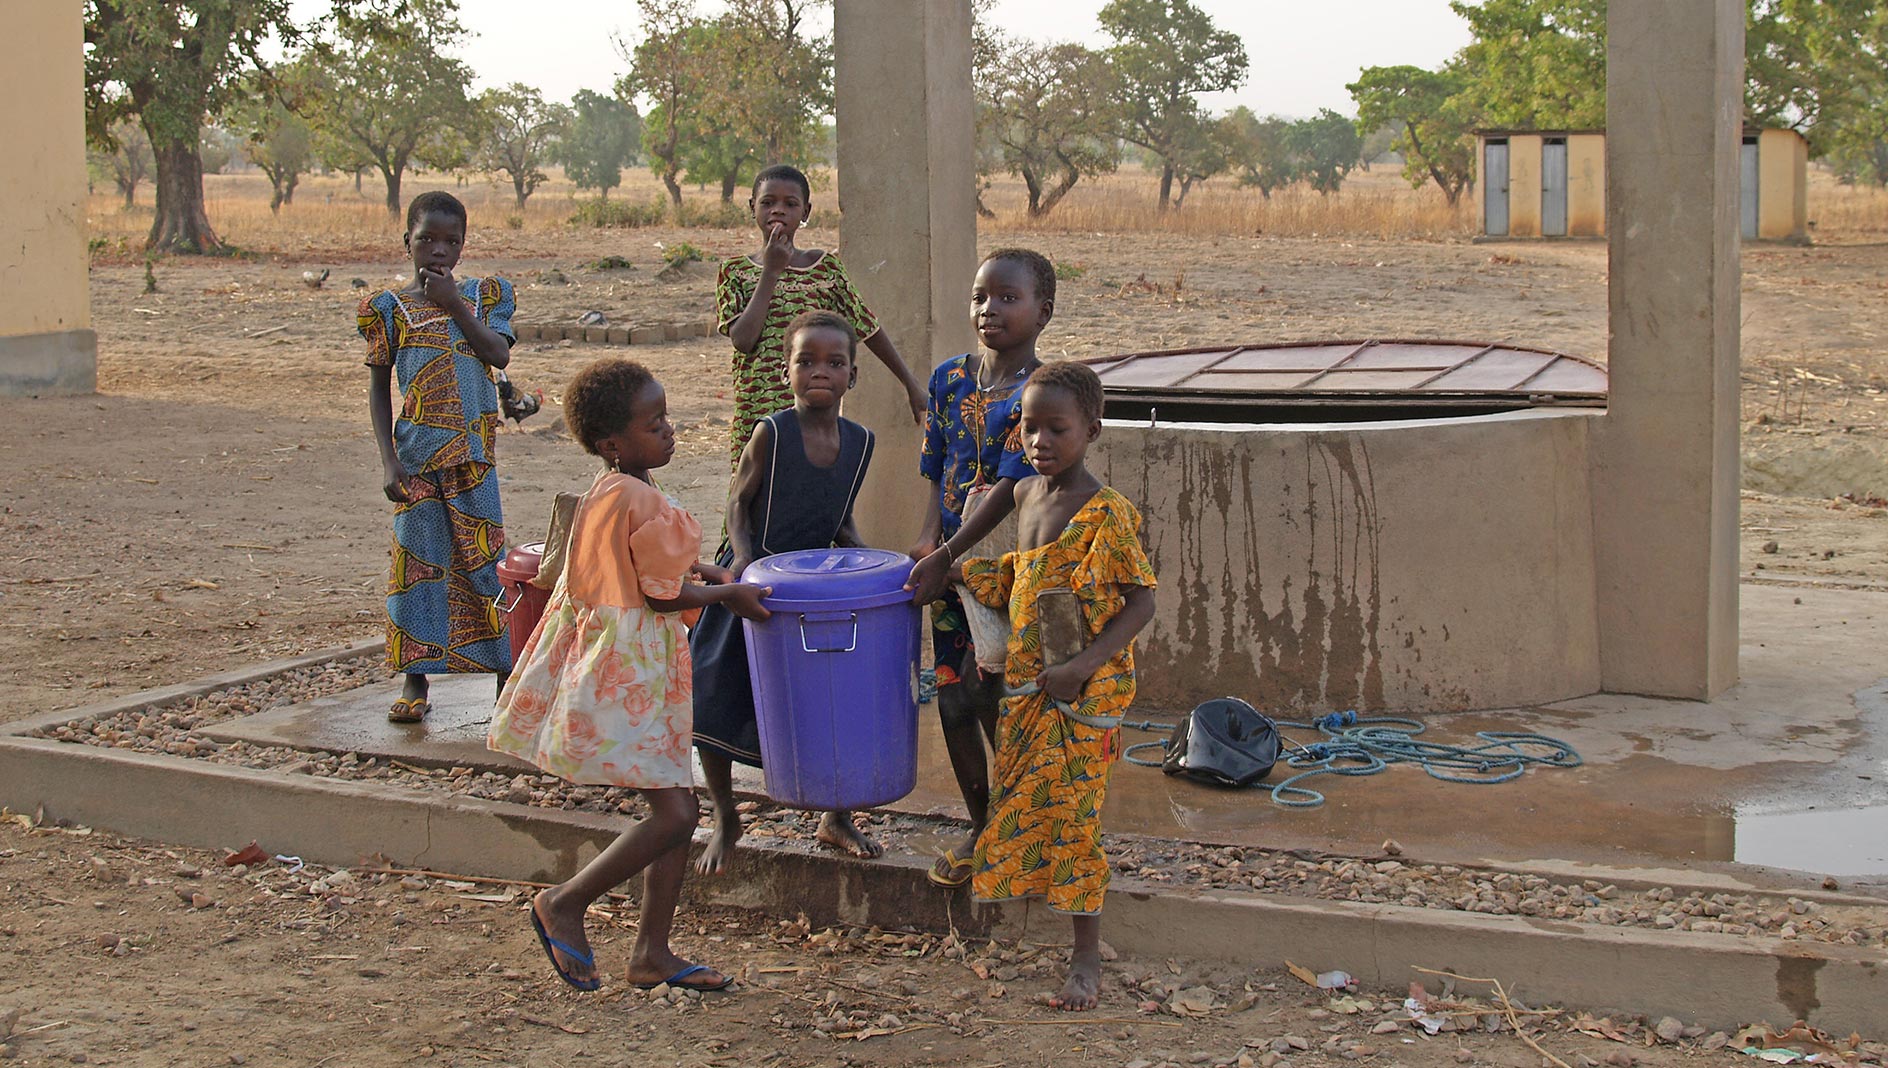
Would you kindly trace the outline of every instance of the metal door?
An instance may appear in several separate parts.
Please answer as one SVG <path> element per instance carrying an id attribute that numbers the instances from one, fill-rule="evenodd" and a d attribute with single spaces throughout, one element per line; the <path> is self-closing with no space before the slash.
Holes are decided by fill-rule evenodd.
<path id="1" fill-rule="evenodd" d="M 1741 146 L 1740 169 L 1740 227 L 1742 238 L 1755 240 L 1759 235 L 1759 203 L 1760 189 L 1758 143 L 1757 138 L 1745 138 Z"/>
<path id="2" fill-rule="evenodd" d="M 1564 139 L 1547 139 L 1542 144 L 1541 179 L 1542 186 L 1541 223 L 1543 236 L 1566 236 L 1568 215 L 1568 163 L 1567 144 Z"/>
<path id="3" fill-rule="evenodd" d="M 1505 140 L 1490 140 L 1485 143 L 1483 187 L 1484 211 L 1484 233 L 1490 236 L 1506 236 L 1509 231 L 1509 143 Z"/>

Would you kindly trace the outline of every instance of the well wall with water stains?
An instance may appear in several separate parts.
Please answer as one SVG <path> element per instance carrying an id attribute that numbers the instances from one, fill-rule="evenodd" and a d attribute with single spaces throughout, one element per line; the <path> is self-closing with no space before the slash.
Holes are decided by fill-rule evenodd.
<path id="1" fill-rule="evenodd" d="M 1144 517 L 1143 538 L 1159 580 L 1156 617 L 1136 643 L 1141 709 L 1177 710 L 1216 696 L 1236 695 L 1267 711 L 1378 710 L 1440 711 L 1524 705 L 1591 693 L 1600 689 L 1588 438 L 1596 411 L 1533 411 L 1476 417 L 1331 424 L 1108 423 L 1089 458 L 1097 476 L 1135 501 Z"/>

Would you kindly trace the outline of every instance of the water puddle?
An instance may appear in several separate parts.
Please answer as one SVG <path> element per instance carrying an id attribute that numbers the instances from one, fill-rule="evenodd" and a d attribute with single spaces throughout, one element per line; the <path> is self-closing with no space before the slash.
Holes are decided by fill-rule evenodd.
<path id="1" fill-rule="evenodd" d="M 1734 861 L 1826 875 L 1851 877 L 1888 874 L 1888 805 L 1754 814 L 1738 813 L 1735 822 Z"/>

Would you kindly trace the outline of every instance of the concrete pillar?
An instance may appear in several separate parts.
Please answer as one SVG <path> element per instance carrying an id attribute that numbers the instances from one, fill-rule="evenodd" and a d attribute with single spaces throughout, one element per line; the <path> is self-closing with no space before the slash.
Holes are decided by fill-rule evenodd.
<path id="1" fill-rule="evenodd" d="M 1744 11 L 1742 0 L 1612 0 L 1608 13 L 1609 411 L 1598 442 L 1594 488 L 1602 683 L 1607 691 L 1706 699 L 1736 682 L 1738 649 L 1739 331 L 1738 187 L 1743 79 Z"/>
<path id="2" fill-rule="evenodd" d="M 974 116 L 970 53 L 970 0 L 874 0 L 835 4 L 835 89 L 843 255 L 851 276 L 912 369 L 922 380 L 937 361 L 969 350 L 974 341 L 967 301 L 976 261 Z M 847 400 L 846 413 L 878 434 L 876 457 L 855 511 L 862 534 L 873 546 L 907 549 L 918 531 L 928 484 L 916 476 L 920 430 L 912 424 L 903 389 L 862 349 L 861 388 Z"/>
<path id="3" fill-rule="evenodd" d="M 56 3 L 8 3 L 6 33 L 0 36 L 0 144 L 8 147 L 7 190 L 0 206 L 0 327 L 0 396 L 29 396 L 94 392 L 96 385 L 96 341 L 91 326 L 86 238 L 83 85 L 83 5 Z"/>

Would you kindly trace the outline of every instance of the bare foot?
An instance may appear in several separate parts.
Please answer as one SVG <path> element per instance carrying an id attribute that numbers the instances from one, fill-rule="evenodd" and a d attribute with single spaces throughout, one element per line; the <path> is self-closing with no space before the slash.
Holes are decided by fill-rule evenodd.
<path id="1" fill-rule="evenodd" d="M 1089 958 L 1084 955 L 1077 955 L 1071 962 L 1070 972 L 1062 989 L 1048 1000 L 1049 1006 L 1065 1011 L 1090 1011 L 1098 1005 L 1099 974 L 1099 957 Z"/>
<path id="2" fill-rule="evenodd" d="M 571 915 L 557 907 L 552 888 L 541 891 L 533 897 L 531 907 L 551 937 L 561 943 L 587 956 L 594 956 L 583 927 L 583 910 Z M 587 962 L 573 958 L 568 954 L 552 947 L 556 962 L 571 978 L 581 983 L 586 983 L 596 978 L 594 961 Z"/>
<path id="3" fill-rule="evenodd" d="M 717 809 L 714 818 L 714 830 L 695 866 L 698 873 L 704 875 L 720 875 L 726 873 L 729 861 L 743 832 L 739 814 L 731 811 L 725 820 Z"/>
<path id="4" fill-rule="evenodd" d="M 859 830 L 852 821 L 850 812 L 834 811 L 826 813 L 821 822 L 816 837 L 821 844 L 861 859 L 875 859 L 883 855 L 882 846 Z"/>

